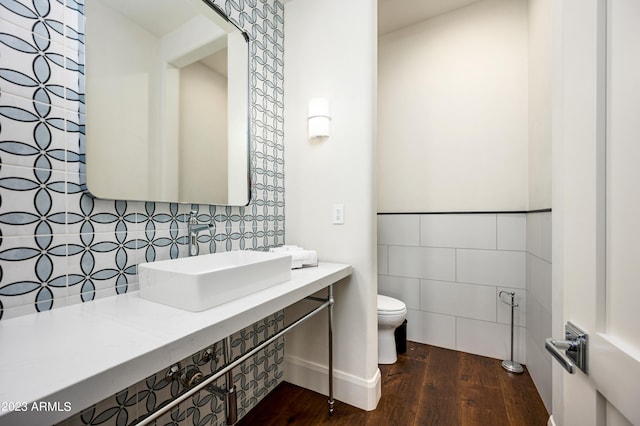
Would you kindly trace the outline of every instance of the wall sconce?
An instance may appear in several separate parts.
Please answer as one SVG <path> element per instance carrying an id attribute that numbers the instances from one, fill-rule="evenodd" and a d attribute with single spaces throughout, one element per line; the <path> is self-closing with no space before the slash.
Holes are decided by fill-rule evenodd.
<path id="1" fill-rule="evenodd" d="M 322 140 L 330 137 L 330 111 L 328 99 L 322 98 L 314 98 L 309 100 L 308 125 L 308 136 L 310 140 Z"/>

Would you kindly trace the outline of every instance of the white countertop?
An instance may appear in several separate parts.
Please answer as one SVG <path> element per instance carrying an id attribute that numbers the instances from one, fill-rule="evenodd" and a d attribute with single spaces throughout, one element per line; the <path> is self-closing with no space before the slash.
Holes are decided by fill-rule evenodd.
<path id="1" fill-rule="evenodd" d="M 318 267 L 293 270 L 289 281 L 202 312 L 190 312 L 144 300 L 135 292 L 21 317 L 0 321 L 0 424 L 9 426 L 51 424 L 62 420 L 210 345 L 350 275 L 352 266 L 320 262 Z M 60 402 L 61 411 L 32 411 L 32 403 L 37 401 Z M 9 410 L 16 403 L 26 406 L 26 411 L 18 412 Z M 70 403 L 70 410 L 64 411 L 64 403 Z"/>

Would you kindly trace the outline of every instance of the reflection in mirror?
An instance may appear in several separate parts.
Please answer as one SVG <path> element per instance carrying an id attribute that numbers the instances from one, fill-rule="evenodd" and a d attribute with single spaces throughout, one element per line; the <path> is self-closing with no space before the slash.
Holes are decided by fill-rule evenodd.
<path id="1" fill-rule="evenodd" d="M 248 37 L 202 0 L 92 0 L 85 3 L 86 27 L 85 77 L 86 93 L 86 144 L 87 186 L 92 194 L 100 198 L 127 200 L 159 201 L 224 205 L 246 205 L 249 200 Z"/>

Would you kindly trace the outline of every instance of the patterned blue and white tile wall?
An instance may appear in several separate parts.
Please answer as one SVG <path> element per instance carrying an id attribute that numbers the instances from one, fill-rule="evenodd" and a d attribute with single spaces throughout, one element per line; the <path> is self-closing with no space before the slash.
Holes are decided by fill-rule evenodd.
<path id="1" fill-rule="evenodd" d="M 260 250 L 284 243 L 283 85 L 283 4 L 278 0 L 247 1 L 213 0 L 250 37 L 251 161 L 252 197 L 248 207 L 210 206 L 95 199 L 84 190 L 84 88 L 83 43 L 84 21 L 82 0 L 0 0 L 0 320 L 129 292 L 138 289 L 137 263 L 186 256 L 186 218 L 191 207 L 199 209 L 198 221 L 215 223 L 215 232 L 199 236 L 200 253 L 250 248 Z M 269 354 L 269 361 L 253 378 L 238 376 L 238 380 L 253 387 L 251 399 L 264 393 L 254 379 L 267 371 L 270 378 L 277 377 L 283 349 Z M 278 327 L 283 315 L 277 314 L 266 321 Z M 117 394 L 115 401 L 119 404 L 124 396 Z M 235 339 L 236 345 L 244 345 L 241 339 Z"/>
<path id="2" fill-rule="evenodd" d="M 120 201 L 95 199 L 83 190 L 84 98 L 83 89 L 83 5 L 75 0 L 20 0 L 0 0 L 0 56 L 2 60 L 0 75 L 0 227 L 2 238 L 0 245 L 0 318 L 4 319 L 127 292 L 137 288 L 136 265 L 141 262 L 186 256 L 186 215 L 192 206 L 164 203 Z M 239 2 L 219 0 L 215 2 L 250 36 L 251 62 L 252 200 L 248 207 L 198 206 L 200 222 L 214 221 L 216 232 L 210 237 L 203 233 L 199 239 L 201 250 L 213 252 L 243 248 L 264 249 L 284 242 L 283 93 L 283 5 L 279 2 Z"/>

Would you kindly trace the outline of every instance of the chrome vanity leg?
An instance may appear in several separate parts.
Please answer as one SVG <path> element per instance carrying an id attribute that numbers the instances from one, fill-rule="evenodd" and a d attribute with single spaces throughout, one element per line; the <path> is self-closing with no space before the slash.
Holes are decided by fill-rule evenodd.
<path id="1" fill-rule="evenodd" d="M 333 415 L 334 409 L 333 386 L 333 306 L 334 302 L 333 293 L 333 285 L 328 286 L 328 297 L 329 301 L 328 312 L 328 328 L 329 358 L 328 365 L 329 373 L 328 371 L 329 381 L 329 398 L 328 402 L 329 408 L 329 415 Z"/>
<path id="2" fill-rule="evenodd" d="M 226 385 L 225 404 L 227 419 L 227 425 L 234 425 L 237 421 L 237 395 L 234 383 L 233 382 L 233 374 L 231 369 L 226 374 L 226 379 L 225 383 Z M 224 361 L 226 366 L 231 362 L 231 336 L 227 336 L 223 341 Z"/>

